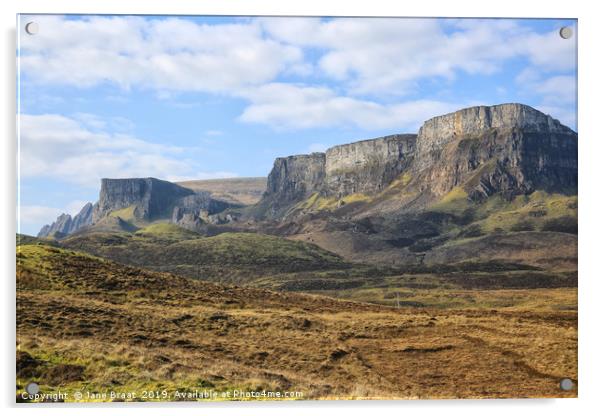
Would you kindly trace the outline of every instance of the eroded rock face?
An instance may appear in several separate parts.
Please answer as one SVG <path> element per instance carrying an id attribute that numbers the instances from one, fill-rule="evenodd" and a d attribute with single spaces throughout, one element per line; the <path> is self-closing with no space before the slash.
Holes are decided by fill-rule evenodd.
<path id="1" fill-rule="evenodd" d="M 130 179 L 102 179 L 99 200 L 95 208 L 93 218 L 94 222 L 104 217 L 113 211 L 134 206 L 134 216 L 139 219 L 150 220 L 163 217 L 171 217 L 173 206 L 181 198 L 195 193 L 191 190 L 166 181 L 153 178 L 134 178 Z"/>
<path id="2" fill-rule="evenodd" d="M 447 144 L 456 140 L 478 136 L 486 133 L 492 129 L 503 130 L 516 129 L 532 133 L 540 133 L 575 134 L 572 130 L 551 117 L 529 106 L 521 104 L 512 103 L 493 106 L 480 106 L 468 108 L 427 120 L 419 130 L 416 148 L 416 160 L 414 169 L 419 171 L 430 167 L 441 151 Z"/>
<path id="3" fill-rule="evenodd" d="M 577 193 L 577 134 L 556 120 L 528 106 L 517 104 L 504 104 L 490 107 L 473 107 L 427 120 L 417 134 L 394 135 L 337 146 L 324 152 L 277 158 L 267 180 L 267 188 L 260 202 L 250 211 L 256 219 L 282 220 L 291 213 L 302 215 L 307 208 L 300 203 L 316 195 L 335 202 L 353 194 L 363 194 L 354 208 L 365 206 L 357 215 L 372 216 L 392 212 L 413 212 L 429 206 L 456 187 L 460 187 L 473 200 L 482 200 L 498 192 L 507 195 L 527 194 L 535 190 L 568 193 Z M 102 179 L 99 202 L 92 207 L 89 203 L 74 219 L 65 214 L 40 231 L 40 236 L 70 233 L 87 224 L 94 223 L 116 210 L 132 207 L 134 219 L 152 220 L 169 218 L 172 222 L 190 229 L 198 229 L 201 224 L 231 222 L 233 218 L 228 203 L 214 199 L 202 191 L 197 192 L 172 183 L 152 178 Z M 348 207 L 345 215 L 350 215 Z"/>
<path id="4" fill-rule="evenodd" d="M 91 224 L 92 220 L 93 205 L 90 203 L 86 203 L 80 212 L 73 217 L 71 215 L 63 213 L 59 216 L 55 222 L 49 225 L 45 225 L 38 234 L 38 237 L 45 237 L 57 235 L 66 235 L 74 232 L 87 225 Z"/>
<path id="5" fill-rule="evenodd" d="M 92 223 L 93 211 L 94 207 L 92 203 L 88 202 L 80 211 L 75 217 L 73 217 L 70 233 L 74 232 L 79 229 Z"/>
<path id="6" fill-rule="evenodd" d="M 71 228 L 72 219 L 71 215 L 64 213 L 57 217 L 56 221 L 49 225 L 45 225 L 38 234 L 38 237 L 44 237 L 51 236 L 57 234 L 67 234 Z"/>
<path id="7" fill-rule="evenodd" d="M 403 171 L 409 167 L 414 154 L 416 135 L 394 135 L 372 140 L 366 140 L 344 145 L 336 146 L 327 150 L 325 160 L 325 182 L 323 186 L 323 193 L 340 198 L 344 196 L 356 193 L 373 194 L 379 192 L 397 177 Z"/>
<path id="8" fill-rule="evenodd" d="M 412 209 L 424 207 L 451 191 L 455 187 L 462 187 L 472 199 L 479 200 L 499 192 L 509 195 L 526 194 L 538 189 L 554 192 L 575 193 L 577 188 L 577 134 L 557 120 L 528 106 L 519 104 L 504 104 L 490 107 L 473 107 L 427 120 L 416 135 L 395 135 L 333 147 L 324 154 L 303 155 L 277 159 L 268 179 L 268 189 L 261 203 L 267 216 L 273 218 L 284 215 L 290 207 L 316 193 L 322 196 L 338 198 L 357 193 L 375 195 L 384 189 L 403 173 L 407 173 L 408 193 L 414 199 L 400 198 L 394 203 L 387 202 L 372 211 L 402 209 L 404 204 Z"/>
<path id="9" fill-rule="evenodd" d="M 193 231 L 197 230 L 205 223 L 214 221 L 213 216 L 232 206 L 232 205 L 223 201 L 212 199 L 209 192 L 197 192 L 196 194 L 190 195 L 179 199 L 173 209 L 172 213 L 171 222 L 185 228 Z"/>
<path id="10" fill-rule="evenodd" d="M 268 178 L 267 190 L 260 204 L 269 217 L 278 217 L 284 209 L 317 193 L 324 196 L 333 196 L 338 198 L 355 193 L 373 194 L 379 192 L 405 169 L 409 166 L 414 151 L 416 135 L 394 135 L 337 146 L 329 149 L 324 153 L 313 153 L 309 155 L 299 155 L 276 159 Z"/>
<path id="11" fill-rule="evenodd" d="M 277 205 L 286 205 L 303 199 L 309 196 L 323 185 L 325 173 L 325 153 L 313 153 L 308 155 L 300 155 L 278 158 L 274 161 L 274 166 L 268 177 L 266 193 L 263 198 L 273 199 L 273 203 Z"/>
<path id="12" fill-rule="evenodd" d="M 423 191 L 430 191 L 436 196 L 442 196 L 455 187 L 462 185 L 473 199 L 482 199 L 496 192 L 501 192 L 509 195 L 524 194 L 540 189 L 552 192 L 575 193 L 577 186 L 577 134 L 556 120 L 528 106 L 517 104 L 505 104 L 491 107 L 473 107 L 429 120 L 421 127 L 417 140 L 416 152 L 412 169 L 417 180 L 422 182 L 419 188 Z"/>
<path id="13" fill-rule="evenodd" d="M 206 222 L 213 223 L 232 219 L 226 215 L 218 216 L 227 208 L 239 206 L 227 202 L 212 198 L 210 193 L 205 191 L 194 191 L 169 182 L 151 178 L 134 178 L 130 179 L 102 179 L 99 200 L 94 206 L 90 202 L 84 206 L 79 214 L 72 218 L 67 214 L 61 215 L 53 224 L 44 226 L 38 235 L 39 237 L 54 236 L 59 238 L 73 233 L 87 226 L 92 226 L 96 230 L 135 228 L 136 220 L 153 221 L 159 219 L 167 219 L 176 224 L 191 230 L 196 230 Z M 125 208 L 129 209 L 127 213 L 119 214 L 117 219 L 119 223 L 110 220 L 109 214 Z"/>

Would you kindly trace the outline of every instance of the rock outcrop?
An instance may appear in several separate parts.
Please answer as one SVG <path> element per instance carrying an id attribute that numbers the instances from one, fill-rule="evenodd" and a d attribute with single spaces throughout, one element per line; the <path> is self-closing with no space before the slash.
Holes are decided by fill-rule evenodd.
<path id="1" fill-rule="evenodd" d="M 215 216 L 228 208 L 236 205 L 212 198 L 209 192 L 200 191 L 196 192 L 190 189 L 165 181 L 153 178 L 131 178 L 129 179 L 102 179 L 99 200 L 94 206 L 90 202 L 84 206 L 79 214 L 72 218 L 67 214 L 61 214 L 53 224 L 44 226 L 39 232 L 38 237 L 45 237 L 50 236 L 60 238 L 90 226 L 90 230 L 98 231 L 115 230 L 134 230 L 139 223 L 143 224 L 157 220 L 168 220 L 187 229 L 196 230 L 206 222 L 214 223 L 222 221 L 222 217 Z M 111 213 L 115 217 L 110 219 Z"/>
<path id="2" fill-rule="evenodd" d="M 285 207 L 310 196 L 314 192 L 321 187 L 324 182 L 325 170 L 325 154 L 316 152 L 309 155 L 301 155 L 278 158 L 274 161 L 274 166 L 268 177 L 267 188 L 264 196 L 264 200 L 269 200 L 269 204 L 272 211 L 276 212 L 281 207 Z"/>
<path id="3" fill-rule="evenodd" d="M 415 170 L 421 170 L 429 167 L 432 160 L 447 144 L 455 140 L 479 136 L 493 129 L 500 130 L 514 129 L 536 133 L 575 134 L 572 130 L 551 117 L 527 105 L 511 103 L 492 106 L 480 106 L 467 108 L 448 114 L 432 118 L 426 121 L 420 129 L 418 134 L 416 150 L 416 159 Z"/>
<path id="4" fill-rule="evenodd" d="M 206 222 L 212 223 L 216 221 L 212 216 L 223 211 L 231 206 L 228 202 L 212 199 L 209 192 L 198 192 L 198 193 L 181 198 L 173 208 L 171 222 L 189 230 L 198 230 Z"/>
<path id="5" fill-rule="evenodd" d="M 101 187 L 99 199 L 94 211 L 93 218 L 94 222 L 104 217 L 109 213 L 120 209 L 133 207 L 133 215 L 136 219 L 149 220 L 171 217 L 172 211 L 176 201 L 186 196 L 195 194 L 191 190 L 163 180 L 152 178 L 109 179 L 103 178 L 101 182 Z"/>
<path id="6" fill-rule="evenodd" d="M 393 135 L 371 140 L 366 140 L 334 147 L 327 150 L 325 156 L 325 171 L 323 189 L 321 189 L 323 194 L 340 198 L 344 196 L 356 193 L 362 193 L 370 195 L 379 192 L 397 177 L 403 171 L 409 167 L 415 150 L 416 135 L 406 134 L 408 135 Z"/>
<path id="7" fill-rule="evenodd" d="M 421 128 L 418 135 L 414 162 L 412 167 L 413 175 L 420 182 L 419 191 L 430 191 L 435 197 L 444 195 L 456 186 L 463 185 L 473 199 L 482 199 L 494 193 L 501 192 L 511 195 L 526 194 L 538 189 L 554 192 L 574 193 L 577 187 L 577 134 L 553 118 L 525 105 L 517 104 L 503 104 L 490 107 L 473 107 L 428 120 Z"/>
<path id="8" fill-rule="evenodd" d="M 324 153 L 316 153 L 277 158 L 268 177 L 267 189 L 260 204 L 262 211 L 271 217 L 277 217 L 290 206 L 309 197 L 313 194 L 318 193 L 323 196 L 341 197 L 356 193 L 374 194 L 381 190 L 404 170 L 409 165 L 414 151 L 416 135 L 394 135 L 337 146 L 329 149 Z"/>
<path id="9" fill-rule="evenodd" d="M 477 202 L 496 194 L 511 197 L 539 190 L 555 193 L 577 194 L 577 133 L 546 114 L 523 104 L 502 104 L 489 107 L 481 106 L 464 109 L 426 121 L 417 133 L 386 136 L 333 147 L 324 152 L 277 158 L 267 180 L 266 190 L 259 202 L 244 213 L 234 213 L 226 210 L 233 205 L 212 197 L 208 191 L 187 188 L 154 178 L 102 179 L 99 202 L 92 207 L 90 203 L 73 219 L 66 213 L 40 231 L 40 236 L 71 233 L 120 210 L 126 210 L 118 215 L 125 220 L 151 222 L 157 220 L 167 220 L 189 229 L 197 230 L 205 224 L 216 224 L 233 221 L 238 216 L 272 220 L 292 219 L 310 212 L 343 208 L 347 218 L 354 215 L 358 218 L 381 216 L 385 213 L 415 213 L 441 200 L 455 188 L 461 188 L 459 194 Z"/>
<path id="10" fill-rule="evenodd" d="M 483 106 L 469 108 L 427 120 L 416 135 L 395 135 L 338 146 L 328 149 L 325 154 L 319 153 L 277 159 L 268 179 L 268 189 L 259 205 L 263 214 L 271 219 L 285 216 L 291 207 L 316 193 L 321 196 L 339 199 L 352 194 L 375 195 L 384 189 L 403 173 L 405 177 L 404 184 L 410 192 L 393 204 L 387 202 L 388 209 L 401 209 L 404 203 L 414 208 L 428 205 L 460 185 L 473 200 L 480 200 L 498 192 L 508 195 L 527 194 L 538 189 L 552 192 L 577 193 L 577 134 L 551 117 L 531 107 L 520 104 L 503 104 L 489 107 Z"/>
<path id="11" fill-rule="evenodd" d="M 59 236 L 70 234 L 92 223 L 92 219 L 93 205 L 90 203 L 86 203 L 80 212 L 73 217 L 71 215 L 64 213 L 59 216 L 56 221 L 49 225 L 45 225 L 38 234 L 38 237 Z"/>

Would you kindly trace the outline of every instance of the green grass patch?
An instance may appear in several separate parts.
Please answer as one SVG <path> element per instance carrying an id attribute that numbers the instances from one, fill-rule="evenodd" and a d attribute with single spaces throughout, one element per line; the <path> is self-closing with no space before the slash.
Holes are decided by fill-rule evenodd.
<path id="1" fill-rule="evenodd" d="M 131 206 L 110 212 L 109 215 L 111 217 L 119 217 L 124 220 L 127 221 L 132 221 L 136 220 L 135 213 L 136 206 L 135 205 L 131 205 Z"/>
<path id="2" fill-rule="evenodd" d="M 176 240 L 182 240 L 201 237 L 198 233 L 188 230 L 171 223 L 163 222 L 158 223 L 154 223 L 146 227 L 139 230 L 134 234 L 137 236 L 151 238 L 169 239 Z"/>

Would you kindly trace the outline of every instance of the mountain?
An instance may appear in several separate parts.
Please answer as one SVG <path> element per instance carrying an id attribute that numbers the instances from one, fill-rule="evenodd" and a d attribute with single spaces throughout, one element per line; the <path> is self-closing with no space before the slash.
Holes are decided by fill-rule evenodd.
<path id="1" fill-rule="evenodd" d="M 197 229 L 207 222 L 220 222 L 223 218 L 212 216 L 232 207 L 239 205 L 211 197 L 211 192 L 192 189 L 169 182 L 153 178 L 105 179 L 101 179 L 101 186 L 98 202 L 93 205 L 89 203 L 84 206 L 79 214 L 72 218 L 67 214 L 61 214 L 53 224 L 44 226 L 39 232 L 38 237 L 52 237 L 61 238 L 77 232 L 108 231 L 133 231 L 155 221 L 169 221 L 189 229 Z"/>
<path id="2" fill-rule="evenodd" d="M 577 133 L 546 114 L 521 103 L 467 108 L 427 120 L 416 134 L 398 134 L 336 146 L 324 152 L 277 158 L 266 181 L 256 178 L 241 178 L 207 181 L 190 181 L 176 184 L 156 179 L 103 179 L 98 203 L 94 205 L 92 220 L 82 227 L 73 228 L 69 217 L 63 216 L 39 233 L 62 238 L 75 232 L 80 236 L 95 232 L 132 233 L 157 222 L 174 224 L 206 236 L 237 232 L 274 235 L 317 245 L 352 262 L 395 265 L 431 265 L 470 261 L 515 262 L 549 270 L 575 270 L 577 259 Z M 265 190 L 259 200 L 258 193 L 265 182 Z M 105 219 L 118 216 L 121 223 Z"/>
<path id="3" fill-rule="evenodd" d="M 408 167 L 413 157 L 416 139 L 416 135 L 394 135 L 376 139 L 362 141 L 334 147 L 323 153 L 313 153 L 309 155 L 299 155 L 276 159 L 274 166 L 268 177 L 267 190 L 259 204 L 267 217 L 278 218 L 286 215 L 286 211 L 296 203 L 306 199 L 317 193 L 325 197 L 334 197 L 339 199 L 352 194 L 362 193 L 373 194 L 381 190 Z"/>
<path id="4" fill-rule="evenodd" d="M 93 220 L 96 221 L 112 212 L 123 209 L 129 210 L 129 217 L 141 220 L 150 220 L 169 217 L 176 202 L 182 198 L 193 195 L 192 191 L 169 182 L 151 178 L 133 178 L 131 179 L 102 179 L 99 200 L 94 209 Z"/>
<path id="5" fill-rule="evenodd" d="M 408 210 L 417 211 L 433 205 L 455 188 L 461 187 L 471 201 L 481 201 L 499 192 L 508 198 L 541 190 L 551 193 L 577 194 L 577 134 L 556 120 L 528 106 L 520 104 L 504 104 L 490 107 L 473 107 L 430 119 L 423 124 L 417 135 L 395 135 L 333 147 L 325 152 L 277 158 L 268 177 L 267 190 L 259 204 L 258 218 L 279 220 L 293 218 L 321 207 L 339 208 L 349 202 L 356 202 L 363 207 L 363 212 L 378 213 Z"/>

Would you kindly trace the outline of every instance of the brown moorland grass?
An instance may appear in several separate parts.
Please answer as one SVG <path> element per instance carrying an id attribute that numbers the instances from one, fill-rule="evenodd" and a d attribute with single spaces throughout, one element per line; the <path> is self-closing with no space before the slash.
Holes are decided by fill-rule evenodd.
<path id="1" fill-rule="evenodd" d="M 404 308 L 396 309 L 380 305 L 340 300 L 327 297 L 212 284 L 126 266 L 76 252 L 43 245 L 18 246 L 17 259 L 17 398 L 28 381 L 38 381 L 43 392 L 68 392 L 67 402 L 75 400 L 73 393 L 138 392 L 137 397 L 124 400 L 176 400 L 173 392 L 192 392 L 199 389 L 224 393 L 238 391 L 301 391 L 302 399 L 419 398 L 567 397 L 576 397 L 577 390 L 562 392 L 557 385 L 565 376 L 577 381 L 577 319 L 576 310 L 525 310 Z M 143 391 L 168 392 L 169 397 L 141 397 Z M 120 400 L 94 395 L 81 401 Z"/>

